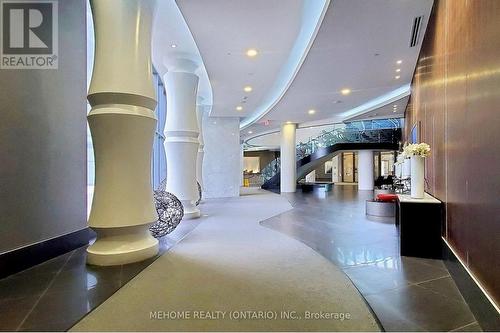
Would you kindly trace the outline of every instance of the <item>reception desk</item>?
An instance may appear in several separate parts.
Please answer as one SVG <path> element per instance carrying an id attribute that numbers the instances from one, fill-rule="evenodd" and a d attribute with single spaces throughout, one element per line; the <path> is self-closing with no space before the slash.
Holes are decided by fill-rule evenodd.
<path id="1" fill-rule="evenodd" d="M 426 193 L 423 199 L 412 199 L 410 195 L 398 194 L 398 198 L 396 206 L 396 223 L 399 227 L 400 254 L 404 256 L 409 256 L 438 259 L 442 258 L 442 219 L 443 205 L 441 201 Z"/>

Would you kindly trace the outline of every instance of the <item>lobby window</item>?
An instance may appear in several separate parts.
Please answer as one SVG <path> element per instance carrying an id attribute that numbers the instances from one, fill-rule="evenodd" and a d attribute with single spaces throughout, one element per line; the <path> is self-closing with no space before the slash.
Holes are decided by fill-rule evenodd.
<path id="1" fill-rule="evenodd" d="M 153 78 L 157 99 L 157 105 L 155 113 L 158 120 L 154 136 L 152 159 L 152 185 L 155 190 L 160 184 L 166 177 L 166 157 L 164 147 L 165 136 L 164 135 L 164 130 L 166 118 L 166 92 L 163 83 L 159 74 L 154 69 L 153 74 Z"/>

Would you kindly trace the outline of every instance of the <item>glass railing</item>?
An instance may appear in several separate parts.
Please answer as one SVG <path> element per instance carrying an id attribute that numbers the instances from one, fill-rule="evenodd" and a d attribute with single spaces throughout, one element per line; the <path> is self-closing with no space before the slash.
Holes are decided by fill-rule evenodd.
<path id="1" fill-rule="evenodd" d="M 310 139 L 306 142 L 300 142 L 297 146 L 297 161 L 316 152 L 318 149 L 328 147 L 338 143 L 396 143 L 399 139 L 398 132 L 393 129 L 358 130 L 356 130 L 349 128 L 345 128 L 341 129 L 336 129 L 329 131 L 323 131 L 318 137 Z"/>
<path id="2" fill-rule="evenodd" d="M 395 130 L 398 128 L 360 130 L 350 127 L 345 127 L 343 128 L 335 128 L 331 130 L 323 130 L 320 135 L 314 138 L 310 138 L 305 142 L 299 142 L 297 146 L 297 153 L 296 157 L 297 161 L 318 151 L 319 149 L 328 147 L 340 143 L 397 143 L 400 139 L 400 131 Z M 263 181 L 265 182 L 270 179 L 280 171 L 280 161 L 278 157 L 261 170 Z"/>
<path id="3" fill-rule="evenodd" d="M 280 158 L 277 158 L 272 161 L 265 167 L 261 170 L 261 175 L 264 183 L 270 179 L 280 171 Z"/>

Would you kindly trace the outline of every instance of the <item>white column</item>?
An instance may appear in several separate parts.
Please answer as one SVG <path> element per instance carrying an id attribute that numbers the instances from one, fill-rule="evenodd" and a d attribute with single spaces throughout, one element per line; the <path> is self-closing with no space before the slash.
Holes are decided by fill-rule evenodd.
<path id="1" fill-rule="evenodd" d="M 199 140 L 199 144 L 197 156 L 196 173 L 196 180 L 200 183 L 202 190 L 204 189 L 203 178 L 203 167 L 204 149 L 203 128 L 202 123 L 203 115 L 205 108 L 205 106 L 201 104 L 202 98 L 198 97 L 198 103 L 196 107 L 196 111 L 199 131 L 198 140 Z"/>
<path id="2" fill-rule="evenodd" d="M 244 147 L 243 140 L 240 140 L 240 185 L 241 187 L 244 186 Z"/>
<path id="3" fill-rule="evenodd" d="M 281 126 L 280 160 L 280 184 L 281 192 L 295 192 L 296 190 L 296 142 L 296 123 L 286 123 Z"/>
<path id="4" fill-rule="evenodd" d="M 358 190 L 373 190 L 374 186 L 374 164 L 373 151 L 367 150 L 360 150 L 358 153 Z"/>
<path id="5" fill-rule="evenodd" d="M 167 159 L 167 191 L 173 193 L 182 202 L 184 210 L 184 219 L 199 218 L 200 212 L 195 203 L 198 197 L 196 172 L 199 141 L 199 133 L 196 109 L 196 97 L 199 78 L 195 73 L 197 64 L 187 59 L 179 59 L 166 65 L 168 71 L 164 76 L 167 99 L 167 115 L 165 131 L 165 147 Z"/>
<path id="6" fill-rule="evenodd" d="M 92 0 L 91 4 L 95 28 L 95 38 L 96 44 L 95 59 L 88 99 L 92 109 L 88 116 L 88 120 L 92 136 L 95 155 L 95 192 L 89 219 L 89 226 L 96 231 L 98 240 L 87 249 L 87 263 L 97 265 L 117 265 L 140 261 L 158 254 L 158 241 L 150 235 L 148 228 L 158 218 L 153 201 L 151 178 L 151 164 L 153 137 L 157 119 L 154 114 L 156 103 L 155 91 L 153 87 L 151 61 L 151 30 L 154 1 Z"/>
<path id="7" fill-rule="evenodd" d="M 333 157 L 332 160 L 332 182 L 335 183 L 340 181 L 339 173 L 340 171 L 339 164 L 339 160 L 340 152 L 339 154 Z"/>

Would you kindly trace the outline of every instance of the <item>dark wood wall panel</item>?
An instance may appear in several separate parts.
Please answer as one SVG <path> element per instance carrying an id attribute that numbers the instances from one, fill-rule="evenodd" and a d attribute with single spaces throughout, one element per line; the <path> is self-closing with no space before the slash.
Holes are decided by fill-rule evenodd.
<path id="1" fill-rule="evenodd" d="M 497 261 L 500 256 L 500 20 L 500 0 L 435 0 L 433 12 L 423 43 L 412 85 L 412 96 L 406 112 L 406 136 L 417 121 L 421 126 L 421 141 L 431 144 L 432 154 L 426 161 L 426 190 L 446 203 L 446 224 L 445 237 L 490 295 L 500 304 L 500 266 Z"/>

